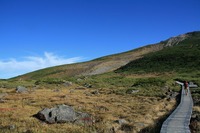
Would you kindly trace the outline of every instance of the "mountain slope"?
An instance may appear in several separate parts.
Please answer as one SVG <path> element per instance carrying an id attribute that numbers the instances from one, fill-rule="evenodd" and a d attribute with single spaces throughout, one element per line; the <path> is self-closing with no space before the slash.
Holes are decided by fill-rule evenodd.
<path id="1" fill-rule="evenodd" d="M 90 61 L 81 63 L 72 64 L 64 65 L 53 67 L 48 68 L 29 73 L 21 76 L 15 77 L 18 79 L 32 79 L 51 78 L 63 78 L 72 76 L 87 75 L 94 75 L 112 71 L 117 69 L 125 65 L 129 62 L 136 59 L 143 57 L 143 55 L 152 52 L 157 51 L 163 48 L 163 45 L 159 44 L 153 45 L 149 45 L 145 47 L 140 48 L 126 52 L 118 54 L 107 56 Z"/>
<path id="2" fill-rule="evenodd" d="M 119 72 L 137 73 L 156 72 L 161 72 L 176 71 L 183 72 L 199 70 L 200 68 L 200 32 L 192 32 L 181 36 L 181 37 L 178 38 L 182 41 L 177 40 L 177 38 L 171 38 L 163 45 L 167 47 L 157 52 L 147 54 L 142 58 L 133 61 L 122 67 L 115 72 Z M 183 37 L 187 37 L 185 39 L 181 38 Z M 172 46 L 174 47 L 169 47 Z"/>
<path id="3" fill-rule="evenodd" d="M 125 68 L 130 68 L 128 67 L 122 67 L 128 63 L 135 60 L 136 60 L 137 63 L 141 59 L 146 60 L 146 62 L 154 62 L 149 60 L 151 60 L 151 58 L 145 59 L 147 58 L 142 58 L 143 56 L 149 53 L 154 53 L 154 52 L 167 49 L 177 45 L 186 43 L 187 45 L 192 40 L 193 44 L 196 40 L 198 44 L 198 39 L 195 39 L 199 37 L 199 32 L 193 32 L 181 35 L 174 37 L 156 44 L 150 45 L 133 50 L 118 54 L 107 56 L 90 61 L 81 63 L 72 64 L 53 67 L 40 70 L 16 77 L 18 79 L 32 79 L 53 78 L 64 78 L 73 76 L 88 75 L 92 75 L 101 74 L 107 72 L 113 71 L 119 68 L 120 68 L 121 66 L 124 72 Z M 158 58 L 154 60 L 157 61 L 164 59 L 162 58 Z M 169 58 L 173 57 L 173 55 L 172 54 Z M 140 67 L 139 63 L 138 65 L 138 69 Z M 131 62 L 133 64 L 136 62 Z M 132 65 L 128 64 L 129 65 L 132 67 Z M 143 67 L 140 68 L 143 69 Z M 196 36 L 198 37 L 193 37 Z"/>

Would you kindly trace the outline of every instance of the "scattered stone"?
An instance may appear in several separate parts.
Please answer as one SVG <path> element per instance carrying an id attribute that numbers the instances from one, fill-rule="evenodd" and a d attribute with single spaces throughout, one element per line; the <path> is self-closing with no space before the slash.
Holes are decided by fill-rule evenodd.
<path id="1" fill-rule="evenodd" d="M 192 114 L 191 118 L 194 119 L 198 118 L 197 117 L 197 114 L 193 113 L 195 114 Z"/>
<path id="2" fill-rule="evenodd" d="M 129 94 L 133 94 L 139 92 L 139 90 L 129 90 L 125 93 Z"/>
<path id="3" fill-rule="evenodd" d="M 129 123 L 124 119 L 121 119 L 114 121 L 120 125 L 127 124 Z"/>
<path id="4" fill-rule="evenodd" d="M 87 83 L 85 83 L 84 86 L 88 88 L 92 88 L 92 85 Z"/>
<path id="5" fill-rule="evenodd" d="M 77 79 L 78 83 L 79 82 L 83 80 L 80 78 Z"/>
<path id="6" fill-rule="evenodd" d="M 179 94 L 178 92 L 175 92 L 171 90 L 168 86 L 164 86 L 166 87 L 160 88 L 163 90 L 163 94 L 164 94 L 167 100 L 169 100 L 176 99 Z"/>
<path id="7" fill-rule="evenodd" d="M 9 124 L 8 129 L 13 130 L 15 129 L 15 125 L 10 125 Z"/>
<path id="8" fill-rule="evenodd" d="M 139 92 L 139 90 L 132 90 L 131 94 L 133 94 Z"/>
<path id="9" fill-rule="evenodd" d="M 22 86 L 17 86 L 16 88 L 16 92 L 19 93 L 27 93 L 28 92 L 27 88 L 26 88 Z"/>
<path id="10" fill-rule="evenodd" d="M 64 81 L 63 85 L 67 87 L 72 86 L 74 84 L 72 82 L 68 81 Z"/>
<path id="11" fill-rule="evenodd" d="M 89 114 L 80 112 L 75 112 L 73 108 L 67 105 L 58 105 L 57 107 L 51 108 L 46 108 L 40 111 L 35 115 L 33 116 L 45 122 L 50 124 L 59 123 L 65 123 L 69 122 L 79 124 L 89 124 L 93 122 L 93 120 L 91 116 Z"/>
<path id="12" fill-rule="evenodd" d="M 99 95 L 100 94 L 98 90 L 94 90 L 96 91 L 91 92 L 91 94 L 95 95 Z"/>
<path id="13" fill-rule="evenodd" d="M 170 99 L 176 99 L 176 97 L 180 94 L 176 92 L 172 92 L 170 95 Z"/>

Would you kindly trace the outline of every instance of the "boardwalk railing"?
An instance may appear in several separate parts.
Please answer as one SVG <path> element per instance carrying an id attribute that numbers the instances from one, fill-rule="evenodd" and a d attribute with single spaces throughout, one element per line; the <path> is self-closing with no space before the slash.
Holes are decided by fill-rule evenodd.
<path id="1" fill-rule="evenodd" d="M 180 84 L 182 87 L 181 95 L 181 99 L 180 103 L 176 109 L 173 112 L 164 122 L 161 129 L 160 133 L 190 133 L 190 129 L 189 126 L 192 112 L 193 102 L 190 91 L 189 89 L 187 96 L 185 93 L 183 83 L 177 81 L 176 83 Z"/>

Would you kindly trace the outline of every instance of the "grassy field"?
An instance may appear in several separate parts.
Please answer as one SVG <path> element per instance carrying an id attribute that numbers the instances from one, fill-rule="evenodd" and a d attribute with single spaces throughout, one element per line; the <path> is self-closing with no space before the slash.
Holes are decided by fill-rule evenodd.
<path id="1" fill-rule="evenodd" d="M 176 99 L 169 99 L 168 94 L 169 91 L 179 92 L 180 88 L 174 84 L 174 80 L 184 80 L 195 81 L 197 84 L 199 81 L 197 76 L 186 73 L 159 73 L 137 74 L 128 74 L 111 72 L 99 75 L 74 77 L 63 79 L 59 79 L 49 78 L 41 80 L 25 81 L 1 81 L 0 85 L 4 87 L 0 89 L 0 94 L 7 93 L 7 94 L 3 99 L 0 110 L 1 114 L 0 127 L 2 132 L 58 132 L 104 132 L 111 132 L 111 130 L 115 130 L 117 132 L 131 132 L 135 133 L 140 132 L 159 132 L 163 119 L 176 107 Z M 42 109 L 49 107 L 53 107 L 60 104 L 64 104 L 72 106 L 75 110 L 89 113 L 95 118 L 95 124 L 90 126 L 70 124 L 71 123 L 61 124 L 46 124 L 38 120 L 32 116 Z M 24 85 L 29 89 L 29 93 L 20 94 L 15 92 L 15 86 L 19 85 Z M 125 119 L 128 123 L 124 126 L 115 122 L 120 119 Z M 73 83 L 70 87 L 64 84 L 67 80 Z M 131 94 L 132 90 L 137 90 L 139 92 Z M 193 109 L 198 110 L 198 106 Z M 13 125 L 15 129 L 11 129 Z"/>
<path id="2" fill-rule="evenodd" d="M 159 129 L 153 129 L 160 119 L 173 110 L 176 105 L 176 99 L 167 99 L 165 92 L 162 88 L 169 85 L 178 90 L 179 86 L 173 86 L 173 81 L 169 80 L 165 81 L 166 77 L 173 76 L 165 74 L 165 76 L 149 74 L 150 75 L 123 75 L 112 72 L 109 73 L 93 76 L 70 78 L 64 80 L 58 79 L 48 79 L 37 81 L 18 81 L 12 80 L 12 82 L 4 81 L 0 83 L 4 88 L 0 89 L 0 94 L 7 93 L 7 94 L 3 99 L 0 109 L 0 124 L 1 132 L 67 132 L 73 132 L 71 133 L 80 132 L 111 132 L 111 130 L 115 130 L 117 132 L 131 132 L 135 133 L 145 129 L 149 132 L 159 131 Z M 42 109 L 49 107 L 53 107 L 59 104 L 64 104 L 72 106 L 76 110 L 91 113 L 95 120 L 95 124 L 90 126 L 78 125 L 68 123 L 64 124 L 46 124 L 38 120 L 32 116 Z M 14 86 L 18 85 L 24 85 L 29 89 L 29 93 L 20 94 L 16 93 Z M 127 124 L 121 125 L 115 122 L 121 119 L 127 120 Z M 68 87 L 63 84 L 66 80 L 70 81 L 74 84 Z M 139 90 L 139 92 L 134 94 L 129 94 L 130 90 Z"/>

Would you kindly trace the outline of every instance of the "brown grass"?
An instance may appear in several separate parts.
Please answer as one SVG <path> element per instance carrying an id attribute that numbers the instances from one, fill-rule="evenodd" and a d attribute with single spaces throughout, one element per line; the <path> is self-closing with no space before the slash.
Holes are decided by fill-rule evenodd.
<path id="1" fill-rule="evenodd" d="M 3 92 L 9 93 L 4 99 L 5 103 L 0 103 L 0 124 L 1 132 L 24 132 L 28 131 L 45 133 L 46 132 L 90 132 L 94 131 L 101 132 L 110 132 L 112 129 L 119 133 L 123 131 L 120 130 L 120 125 L 114 122 L 115 121 L 121 119 L 125 119 L 129 125 L 133 127 L 133 132 L 138 132 L 142 129 L 149 126 L 153 125 L 156 120 L 161 117 L 172 109 L 175 104 L 175 100 L 167 101 L 166 99 L 162 99 L 153 97 L 133 96 L 129 95 L 120 95 L 101 93 L 97 95 L 90 94 L 93 90 L 89 89 L 77 90 L 77 84 L 70 87 L 61 86 L 58 92 L 54 92 L 53 89 L 47 89 L 42 87 L 31 92 L 22 94 L 15 93 L 13 89 L 5 90 L 7 89 L 0 89 Z M 80 111 L 87 112 L 93 115 L 95 119 L 95 125 L 88 127 L 81 125 L 76 125 L 68 123 L 64 124 L 53 124 L 49 125 L 42 122 L 36 119 L 32 116 L 42 109 L 49 107 L 53 107 L 59 104 L 66 104 L 72 106 L 75 110 Z M 13 124 L 15 127 L 13 130 L 8 127 Z"/>

